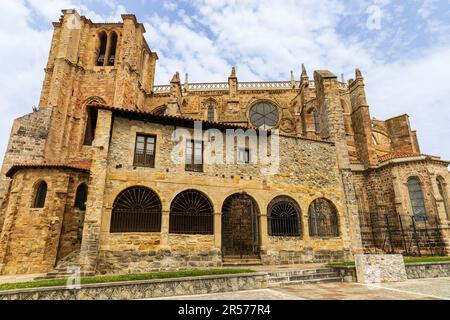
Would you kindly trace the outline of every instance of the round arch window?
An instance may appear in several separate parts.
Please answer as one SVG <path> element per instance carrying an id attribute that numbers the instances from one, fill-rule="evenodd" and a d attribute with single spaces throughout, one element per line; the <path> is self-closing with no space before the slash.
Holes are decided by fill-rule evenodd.
<path id="1" fill-rule="evenodd" d="M 250 121 L 252 125 L 258 128 L 265 129 L 270 129 L 274 127 L 278 124 L 279 119 L 279 115 L 277 107 L 270 103 L 266 102 L 262 102 L 254 105 L 250 110 Z"/>

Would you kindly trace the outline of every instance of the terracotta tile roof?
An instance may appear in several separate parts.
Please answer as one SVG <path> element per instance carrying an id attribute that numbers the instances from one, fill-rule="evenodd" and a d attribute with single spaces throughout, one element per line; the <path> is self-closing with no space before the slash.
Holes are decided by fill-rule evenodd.
<path id="1" fill-rule="evenodd" d="M 110 110 L 114 112 L 129 114 L 138 115 L 145 115 L 152 118 L 154 120 L 169 120 L 189 122 L 193 122 L 198 121 L 208 125 L 220 127 L 224 127 L 242 129 L 253 129 L 259 131 L 264 131 L 262 130 L 250 125 L 236 124 L 224 122 L 210 121 L 194 118 L 184 116 L 164 115 L 159 115 L 152 112 L 139 110 L 134 110 L 95 103 L 88 106 L 89 107 L 99 109 Z M 265 130 L 269 132 L 271 130 Z"/>
<path id="2" fill-rule="evenodd" d="M 425 155 L 419 153 L 403 152 L 392 152 L 394 153 L 390 153 L 383 156 L 378 157 L 379 161 L 380 162 L 384 162 L 395 159 L 406 158 L 414 157 L 425 156 Z"/>
<path id="3" fill-rule="evenodd" d="M 132 115 L 136 117 L 145 116 L 156 122 L 177 121 L 192 125 L 195 121 L 199 121 L 204 125 L 208 126 L 212 128 L 220 128 L 227 129 L 225 128 L 236 129 L 251 129 L 255 130 L 259 132 L 265 131 L 271 133 L 270 129 L 266 130 L 260 129 L 250 125 L 214 121 L 210 121 L 188 117 L 183 116 L 163 115 L 159 115 L 151 112 L 138 110 L 134 110 L 105 105 L 97 103 L 93 103 L 88 106 L 89 108 L 109 110 L 118 113 Z M 320 139 L 307 138 L 303 137 L 299 137 L 295 135 L 285 134 L 279 132 L 278 135 L 280 136 L 323 143 L 331 144 L 334 145 L 334 143 Z M 143 118 L 138 120 L 144 120 Z"/>
<path id="4" fill-rule="evenodd" d="M 70 162 L 47 162 L 25 163 L 20 163 L 14 164 L 11 168 L 5 175 L 10 178 L 18 171 L 22 169 L 42 168 L 61 169 L 70 169 L 85 172 L 89 172 L 91 167 L 91 161 L 72 161 Z"/>

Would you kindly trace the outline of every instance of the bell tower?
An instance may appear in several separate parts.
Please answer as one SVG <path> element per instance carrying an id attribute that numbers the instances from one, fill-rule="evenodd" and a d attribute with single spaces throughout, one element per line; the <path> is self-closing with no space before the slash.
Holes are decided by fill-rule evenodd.
<path id="1" fill-rule="evenodd" d="M 122 23 L 94 23 L 74 10 L 62 10 L 63 14 L 59 22 L 54 23 L 54 32 L 39 105 L 39 109 L 52 108 L 52 118 L 45 151 L 46 158 L 50 160 L 82 159 L 87 157 L 89 153 L 85 145 L 87 140 L 85 139 L 88 115 L 86 106 L 93 102 L 107 104 L 130 109 L 144 109 L 146 97 L 151 95 L 154 83 L 156 62 L 158 58 L 157 54 L 151 51 L 144 37 L 145 29 L 143 24 L 138 23 L 134 15 L 122 15 Z"/>

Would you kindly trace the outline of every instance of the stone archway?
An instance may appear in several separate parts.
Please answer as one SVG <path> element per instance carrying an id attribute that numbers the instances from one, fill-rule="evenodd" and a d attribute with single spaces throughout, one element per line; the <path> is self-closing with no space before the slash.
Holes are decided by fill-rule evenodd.
<path id="1" fill-rule="evenodd" d="M 260 244 L 259 221 L 259 209 L 255 200 L 246 193 L 241 193 L 232 195 L 225 200 L 222 210 L 222 254 L 224 258 L 260 258 Z"/>

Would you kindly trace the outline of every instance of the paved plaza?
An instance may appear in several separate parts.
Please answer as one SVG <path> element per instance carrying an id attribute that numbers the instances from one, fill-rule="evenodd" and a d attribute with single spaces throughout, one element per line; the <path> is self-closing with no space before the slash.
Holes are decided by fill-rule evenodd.
<path id="1" fill-rule="evenodd" d="M 189 296 L 155 299 L 158 300 L 165 300 L 169 299 L 174 300 L 450 300 L 450 278 L 410 280 L 405 282 L 374 285 L 369 286 L 355 283 L 339 283 L 275 287 L 261 290 L 245 291 L 238 292 Z"/>

